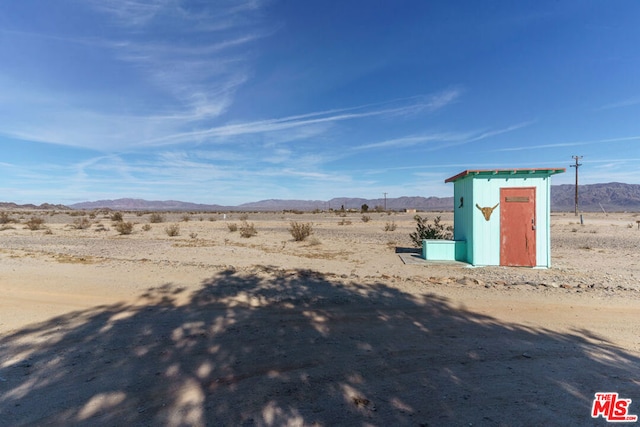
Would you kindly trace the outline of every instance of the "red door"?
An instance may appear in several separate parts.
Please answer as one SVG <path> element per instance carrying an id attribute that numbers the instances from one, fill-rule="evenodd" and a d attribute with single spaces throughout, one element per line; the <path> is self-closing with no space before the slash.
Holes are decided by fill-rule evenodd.
<path id="1" fill-rule="evenodd" d="M 521 188 L 500 188 L 500 264 L 504 266 L 536 266 L 536 231 L 535 200 L 536 192 L 534 187 L 525 187 Z"/>

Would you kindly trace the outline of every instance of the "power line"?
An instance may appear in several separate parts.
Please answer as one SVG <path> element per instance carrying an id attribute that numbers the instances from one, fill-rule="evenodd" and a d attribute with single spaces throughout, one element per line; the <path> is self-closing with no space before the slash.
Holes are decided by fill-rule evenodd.
<path id="1" fill-rule="evenodd" d="M 579 194 L 578 191 L 578 170 L 581 165 L 583 165 L 578 161 L 584 157 L 582 156 L 572 156 L 572 157 L 575 161 L 575 165 L 570 165 L 571 167 L 575 167 L 576 172 L 575 175 L 575 216 L 578 216 Z"/>

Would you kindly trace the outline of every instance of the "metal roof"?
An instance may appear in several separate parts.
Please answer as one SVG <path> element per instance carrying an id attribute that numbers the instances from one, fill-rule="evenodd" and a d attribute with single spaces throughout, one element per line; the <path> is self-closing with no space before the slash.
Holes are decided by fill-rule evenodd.
<path id="1" fill-rule="evenodd" d="M 445 183 L 454 182 L 465 177 L 469 176 L 476 177 L 474 176 L 485 177 L 502 177 L 517 176 L 522 177 L 523 175 L 538 176 L 550 176 L 552 175 L 566 172 L 566 168 L 537 168 L 535 169 L 498 169 L 476 170 L 466 170 L 445 180 Z"/>

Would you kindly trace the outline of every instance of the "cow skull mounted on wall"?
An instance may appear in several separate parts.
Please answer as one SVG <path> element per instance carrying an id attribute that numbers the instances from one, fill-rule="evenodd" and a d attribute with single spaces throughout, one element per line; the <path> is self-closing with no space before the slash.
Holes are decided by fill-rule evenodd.
<path id="1" fill-rule="evenodd" d="M 482 213 L 486 221 L 489 221 L 492 214 L 495 208 L 498 207 L 499 203 L 492 207 L 480 207 L 477 203 L 476 206 Z"/>

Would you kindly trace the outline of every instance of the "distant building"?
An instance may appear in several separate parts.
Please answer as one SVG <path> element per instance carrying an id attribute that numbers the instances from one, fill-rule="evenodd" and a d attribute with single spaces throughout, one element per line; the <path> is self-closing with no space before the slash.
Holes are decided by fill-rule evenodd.
<path id="1" fill-rule="evenodd" d="M 410 208 L 406 208 L 405 211 L 406 213 L 410 213 L 415 214 L 417 213 L 417 209 L 413 208 L 409 209 Z"/>

